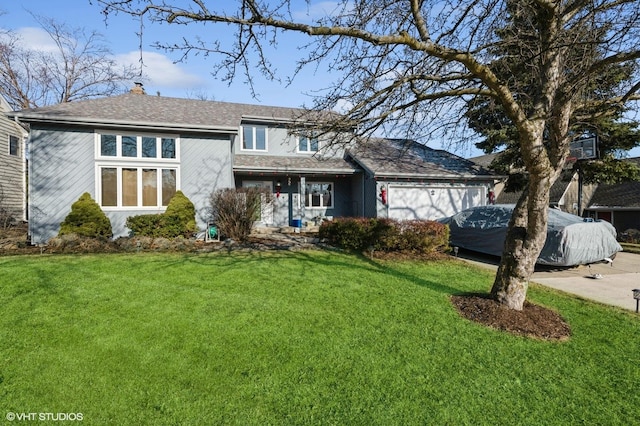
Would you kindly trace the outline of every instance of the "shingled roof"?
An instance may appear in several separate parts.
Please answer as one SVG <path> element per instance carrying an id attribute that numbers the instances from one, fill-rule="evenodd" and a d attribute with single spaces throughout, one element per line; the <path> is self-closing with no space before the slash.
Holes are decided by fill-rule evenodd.
<path id="1" fill-rule="evenodd" d="M 345 159 L 339 158 L 334 158 L 298 157 L 269 156 L 265 155 L 247 155 L 243 154 L 235 156 L 233 168 L 235 172 L 242 171 L 280 173 L 323 173 L 352 174 L 360 171 L 359 167 L 350 162 Z"/>
<path id="2" fill-rule="evenodd" d="M 597 209 L 601 208 L 614 209 L 640 209 L 640 182 L 636 181 L 630 181 L 617 184 L 599 184 L 589 203 L 589 209 Z M 640 157 L 626 159 L 625 161 L 633 162 L 638 167 L 640 167 Z"/>
<path id="3" fill-rule="evenodd" d="M 287 122 L 294 121 L 305 113 L 303 109 L 187 99 L 127 93 L 122 95 L 65 103 L 33 109 L 26 109 L 8 114 L 26 122 L 40 122 L 88 125 L 136 126 L 137 127 L 213 131 L 236 132 L 242 120 L 269 121 Z"/>
<path id="4" fill-rule="evenodd" d="M 370 140 L 369 142 L 349 151 L 347 155 L 371 174 L 376 177 L 421 178 L 454 179 L 484 179 L 491 178 L 492 174 L 486 169 L 471 161 L 442 150 L 433 149 L 411 140 L 388 139 L 375 138 Z"/>

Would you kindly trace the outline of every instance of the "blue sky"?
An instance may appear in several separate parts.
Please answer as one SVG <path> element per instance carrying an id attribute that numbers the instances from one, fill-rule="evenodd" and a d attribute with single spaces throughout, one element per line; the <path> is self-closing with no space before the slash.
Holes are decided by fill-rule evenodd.
<path id="1" fill-rule="evenodd" d="M 258 73 L 254 73 L 254 86 L 258 98 L 253 98 L 243 76 L 239 75 L 231 85 L 210 74 L 217 59 L 191 55 L 180 63 L 180 53 L 159 51 L 151 46 L 156 42 L 177 42 L 183 37 L 192 38 L 198 36 L 206 40 L 227 39 L 233 34 L 233 29 L 222 25 L 200 25 L 176 26 L 152 24 L 145 21 L 142 50 L 144 82 L 147 93 L 167 96 L 192 98 L 203 96 L 218 101 L 248 103 L 259 103 L 264 105 L 298 107 L 311 104 L 311 94 L 329 86 L 336 77 L 322 69 L 307 68 L 288 85 L 281 82 L 267 80 Z M 40 28 L 32 13 L 64 23 L 73 28 L 83 28 L 88 31 L 94 30 L 104 35 L 109 46 L 118 61 L 139 66 L 140 50 L 140 40 L 137 35 L 140 31 L 140 22 L 126 15 L 112 16 L 105 22 L 99 4 L 90 4 L 89 0 L 16 0 L 0 3 L 0 28 L 13 30 L 19 34 L 27 45 L 46 48 L 51 40 Z M 292 74 L 296 60 L 301 54 L 296 48 L 310 39 L 296 35 L 279 38 L 279 46 L 268 53 L 278 76 L 284 81 Z M 298 11 L 292 11 L 300 20 L 316 13 L 326 13 L 331 7 L 331 1 L 316 1 L 309 7 Z M 462 147 L 444 147 L 460 156 L 467 157 L 483 154 L 472 146 Z M 640 156 L 640 147 L 630 152 L 630 156 Z M 433 148 L 443 148 L 431 142 L 429 146 Z"/>
<path id="2" fill-rule="evenodd" d="M 158 41 L 177 41 L 184 36 L 198 36 L 210 40 L 228 38 L 234 32 L 229 27 L 208 25 L 173 26 L 145 23 L 142 50 L 144 81 L 147 93 L 179 97 L 193 97 L 204 95 L 217 101 L 259 103 L 267 105 L 296 107 L 311 103 L 311 98 L 306 94 L 326 87 L 332 79 L 325 73 L 308 70 L 288 86 L 281 82 L 269 81 L 255 72 L 255 87 L 258 95 L 257 99 L 252 97 L 242 75 L 238 76 L 231 86 L 210 74 L 217 59 L 191 55 L 184 61 L 176 63 L 180 58 L 180 53 L 169 53 L 155 49 L 152 44 Z M 94 30 L 104 35 L 111 50 L 119 61 L 139 65 L 140 52 L 139 47 L 140 41 L 136 33 L 140 32 L 140 22 L 126 15 L 112 16 L 105 22 L 99 4 L 90 4 L 88 0 L 27 0 L 10 2 L 0 5 L 0 27 L 13 30 L 20 34 L 26 44 L 44 48 L 49 41 L 30 12 L 68 25 L 73 28 L 83 28 L 88 31 Z M 283 81 L 291 74 L 297 53 L 295 46 L 302 38 L 295 40 L 283 38 L 278 48 L 271 53 L 274 66 Z"/>

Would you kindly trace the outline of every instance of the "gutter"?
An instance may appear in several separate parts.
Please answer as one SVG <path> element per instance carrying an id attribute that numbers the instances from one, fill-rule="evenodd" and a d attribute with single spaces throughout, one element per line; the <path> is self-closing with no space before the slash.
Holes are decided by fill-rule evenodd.
<path id="1" fill-rule="evenodd" d="M 379 179 L 392 179 L 396 178 L 415 179 L 430 179 L 443 181 L 454 179 L 461 179 L 477 181 L 487 181 L 491 180 L 493 181 L 498 180 L 502 178 L 502 176 L 497 176 L 487 175 L 483 176 L 471 175 L 457 175 L 453 176 L 449 175 L 433 175 L 419 174 L 399 173 L 397 174 L 373 174 L 374 178 Z"/>
<path id="2" fill-rule="evenodd" d="M 171 130 L 194 131 L 201 131 L 227 133 L 238 134 L 238 127 L 234 126 L 214 126 L 191 124 L 169 123 L 165 124 L 154 122 L 134 122 L 126 120 L 107 120 L 99 121 L 88 119 L 75 119 L 63 118 L 47 115 L 30 116 L 18 113 L 10 114 L 8 116 L 15 119 L 19 119 L 28 123 L 43 123 L 63 125 L 78 125 L 90 127 L 98 127 L 105 126 L 117 128 L 130 128 L 134 127 L 147 130 Z"/>
<path id="3" fill-rule="evenodd" d="M 291 168 L 286 166 L 282 167 L 259 167 L 237 166 L 233 166 L 233 172 L 254 172 L 258 173 L 262 172 L 277 173 L 290 173 L 313 174 L 357 174 L 359 171 L 352 169 L 329 169 L 325 168 L 321 169 L 295 168 Z"/>
<path id="4" fill-rule="evenodd" d="M 585 208 L 585 210 L 600 211 L 638 211 L 640 210 L 640 206 L 633 207 L 617 206 L 608 206 L 596 205 L 594 206 L 589 206 Z"/>

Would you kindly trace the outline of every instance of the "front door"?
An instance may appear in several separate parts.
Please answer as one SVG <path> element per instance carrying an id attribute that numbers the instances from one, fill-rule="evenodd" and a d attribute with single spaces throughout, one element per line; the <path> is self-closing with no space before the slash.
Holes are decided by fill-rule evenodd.
<path id="1" fill-rule="evenodd" d="M 273 203 L 267 203 L 263 200 L 261 209 L 261 213 L 260 218 L 258 222 L 264 225 L 272 225 L 274 221 Z M 252 181 L 246 180 L 242 182 L 242 186 L 246 188 L 254 187 L 263 189 L 267 191 L 271 194 L 273 194 L 273 181 Z"/>

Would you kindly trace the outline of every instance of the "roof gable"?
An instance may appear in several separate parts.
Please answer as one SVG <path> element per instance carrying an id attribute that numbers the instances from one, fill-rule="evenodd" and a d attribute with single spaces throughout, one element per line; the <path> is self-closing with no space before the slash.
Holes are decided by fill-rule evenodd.
<path id="1" fill-rule="evenodd" d="M 437 178 L 441 179 L 464 178 L 490 178 L 494 176 L 487 170 L 470 161 L 446 151 L 433 149 L 414 141 L 408 140 L 374 138 L 354 149 L 349 151 L 347 155 L 351 157 L 371 174 L 378 177 Z"/>

